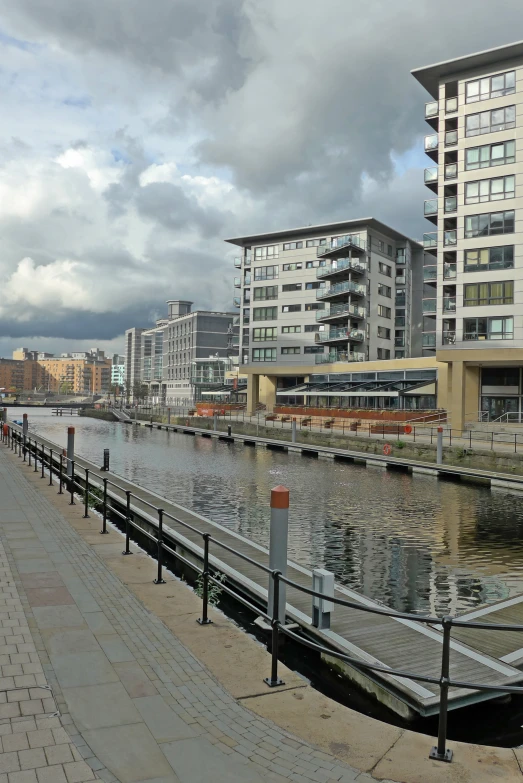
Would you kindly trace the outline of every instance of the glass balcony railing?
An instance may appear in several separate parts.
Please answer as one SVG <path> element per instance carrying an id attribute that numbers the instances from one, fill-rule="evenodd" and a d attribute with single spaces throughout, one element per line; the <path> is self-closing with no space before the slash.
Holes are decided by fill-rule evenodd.
<path id="1" fill-rule="evenodd" d="M 250 256 L 245 256 L 244 261 L 244 266 L 250 266 L 251 264 L 251 256 L 249 255 Z"/>
<path id="2" fill-rule="evenodd" d="M 456 333 L 453 329 L 452 331 L 448 330 L 450 331 L 444 331 L 442 334 L 442 344 L 445 345 L 454 345 L 456 342 Z"/>
<path id="3" fill-rule="evenodd" d="M 333 341 L 338 340 L 348 340 L 348 331 L 347 327 L 341 327 L 339 328 L 331 329 L 327 332 L 328 331 L 316 333 L 316 342 L 320 342 L 320 343 Z"/>
<path id="4" fill-rule="evenodd" d="M 425 137 L 425 151 L 432 151 L 438 149 L 438 134 L 434 134 Z"/>
<path id="5" fill-rule="evenodd" d="M 250 272 L 245 272 L 244 279 L 244 284 L 246 285 L 250 285 L 251 283 L 251 276 Z"/>
<path id="6" fill-rule="evenodd" d="M 437 301 L 434 297 L 433 299 L 424 299 L 422 303 L 422 311 L 424 314 L 431 313 L 436 313 L 437 305 Z"/>
<path id="7" fill-rule="evenodd" d="M 444 202 L 444 209 L 445 213 L 454 212 L 457 210 L 457 196 L 452 196 L 448 197 L 445 197 Z"/>
<path id="8" fill-rule="evenodd" d="M 327 245 L 317 246 L 317 257 L 330 253 L 335 250 L 345 247 L 351 247 L 356 249 L 365 250 L 366 244 L 364 240 L 358 235 L 345 235 L 336 239 L 334 244 L 330 246 Z"/>
<path id="9" fill-rule="evenodd" d="M 456 296 L 452 297 L 446 296 L 448 297 L 443 297 L 443 311 L 447 313 L 449 312 L 454 313 L 456 312 Z"/>
<path id="10" fill-rule="evenodd" d="M 424 169 L 424 180 L 425 184 L 429 184 L 438 181 L 438 167 L 433 167 Z"/>
<path id="11" fill-rule="evenodd" d="M 348 258 L 339 259 L 339 258 L 327 265 L 318 269 L 316 274 L 317 278 L 321 278 L 331 274 L 345 270 L 350 270 L 364 274 L 367 270 L 367 263 L 358 259 Z"/>
<path id="12" fill-rule="evenodd" d="M 240 269 L 242 264 L 241 258 L 239 257 L 235 257 L 234 260 L 234 267 L 238 269 Z"/>
<path id="13" fill-rule="evenodd" d="M 424 202 L 424 214 L 427 218 L 427 216 L 437 215 L 438 209 L 438 199 L 431 199 Z"/>
<path id="14" fill-rule="evenodd" d="M 458 97 L 450 97 L 452 98 L 447 98 L 445 102 L 445 109 L 446 113 L 455 113 L 458 109 Z"/>
<path id="15" fill-rule="evenodd" d="M 317 355 L 316 356 L 316 364 L 322 364 L 338 362 L 361 362 L 365 361 L 365 354 L 361 353 L 345 351 L 336 351 Z"/>
<path id="16" fill-rule="evenodd" d="M 317 291 L 316 297 L 318 300 L 345 293 L 351 293 L 362 296 L 366 296 L 366 286 L 352 281 L 346 281 L 332 285 L 327 289 L 321 289 Z"/>
<path id="17" fill-rule="evenodd" d="M 444 246 L 455 246 L 457 243 L 457 230 L 444 231 Z"/>
<path id="18" fill-rule="evenodd" d="M 445 179 L 452 179 L 457 178 L 458 174 L 458 163 L 450 163 L 445 165 L 444 173 Z"/>
<path id="19" fill-rule="evenodd" d="M 403 273 L 401 274 L 397 274 L 395 278 L 395 282 L 396 286 L 402 286 L 406 285 L 406 281 L 405 270 L 397 270 L 397 272 L 401 271 Z"/>
<path id="20" fill-rule="evenodd" d="M 437 280 L 437 266 L 436 265 L 432 266 L 425 266 L 423 269 L 423 277 L 424 281 L 432 281 Z"/>
<path id="21" fill-rule="evenodd" d="M 234 297 L 233 299 L 233 303 L 234 307 L 240 307 L 241 305 L 241 298 L 239 297 Z"/>
<path id="22" fill-rule="evenodd" d="M 405 337 L 403 334 L 402 336 L 398 336 L 394 338 L 394 346 L 398 348 L 406 347 L 405 346 Z"/>
<path id="23" fill-rule="evenodd" d="M 422 348 L 435 348 L 436 344 L 436 333 L 424 333 L 422 336 Z"/>
<path id="24" fill-rule="evenodd" d="M 437 231 L 432 233 L 427 233 L 423 235 L 423 245 L 425 249 L 436 248 L 438 243 L 437 240 Z"/>
<path id="25" fill-rule="evenodd" d="M 437 101 L 434 101 L 425 103 L 425 118 L 427 119 L 432 118 L 438 116 L 439 112 L 439 105 Z"/>
<path id="26" fill-rule="evenodd" d="M 456 130 L 450 130 L 445 133 L 445 146 L 453 146 L 457 144 L 458 142 L 458 131 Z"/>
<path id="27" fill-rule="evenodd" d="M 332 305 L 329 309 L 321 310 L 316 312 L 316 320 L 319 321 L 333 317 L 341 317 L 346 315 L 358 318 L 365 318 L 366 313 L 365 308 L 355 305 L 347 303 L 336 305 Z"/>
<path id="28" fill-rule="evenodd" d="M 398 307 L 405 307 L 406 305 L 406 298 L 405 294 L 396 294 L 395 299 L 395 306 Z"/>
<path id="29" fill-rule="evenodd" d="M 234 280 L 234 287 L 237 288 L 241 288 L 241 278 L 237 277 L 235 277 Z"/>
<path id="30" fill-rule="evenodd" d="M 443 268 L 443 276 L 444 280 L 451 280 L 456 279 L 457 273 L 457 265 L 454 263 L 444 263 Z"/>

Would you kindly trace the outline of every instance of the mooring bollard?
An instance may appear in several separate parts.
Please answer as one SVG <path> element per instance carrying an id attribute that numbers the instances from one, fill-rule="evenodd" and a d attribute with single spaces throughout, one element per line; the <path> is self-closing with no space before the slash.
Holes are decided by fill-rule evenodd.
<path id="1" fill-rule="evenodd" d="M 312 605 L 312 625 L 319 629 L 330 629 L 330 615 L 334 608 L 334 604 L 322 597 L 313 596 Z M 322 593 L 325 597 L 334 597 L 334 574 L 324 569 L 313 569 L 313 580 L 312 589 L 316 592 Z"/>
<path id="2" fill-rule="evenodd" d="M 288 527 L 289 505 L 289 489 L 281 485 L 272 489 L 270 502 L 271 508 L 270 533 L 269 556 L 269 569 L 280 572 L 286 578 L 287 568 Z M 286 583 L 280 582 L 279 587 L 278 617 L 281 623 L 285 624 L 286 594 Z M 268 615 L 274 619 L 274 596 L 275 582 L 272 578 L 269 583 L 268 610 Z"/>
<path id="3" fill-rule="evenodd" d="M 443 428 L 438 426 L 437 431 L 437 464 L 442 464 L 443 460 Z"/>
<path id="4" fill-rule="evenodd" d="M 292 418 L 292 427 L 291 429 L 292 433 L 291 438 L 291 442 L 295 444 L 297 436 L 296 429 L 297 429 L 296 418 Z"/>
<path id="5" fill-rule="evenodd" d="M 232 433 L 232 427 L 233 426 L 229 425 L 227 427 L 227 433 L 228 437 L 231 437 Z"/>
<path id="6" fill-rule="evenodd" d="M 74 453 L 75 431 L 75 427 L 68 427 L 67 432 L 67 457 L 66 474 L 69 479 L 73 475 Z"/>

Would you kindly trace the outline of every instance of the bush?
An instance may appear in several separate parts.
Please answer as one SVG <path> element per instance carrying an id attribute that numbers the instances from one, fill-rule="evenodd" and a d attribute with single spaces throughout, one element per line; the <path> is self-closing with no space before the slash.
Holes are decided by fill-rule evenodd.
<path id="1" fill-rule="evenodd" d="M 208 604 L 215 607 L 219 602 L 223 591 L 220 586 L 209 580 L 208 587 Z M 198 576 L 194 586 L 194 592 L 198 597 L 203 598 L 203 575 L 201 572 Z M 217 573 L 212 576 L 221 583 L 226 582 L 226 575 L 222 573 Z"/>

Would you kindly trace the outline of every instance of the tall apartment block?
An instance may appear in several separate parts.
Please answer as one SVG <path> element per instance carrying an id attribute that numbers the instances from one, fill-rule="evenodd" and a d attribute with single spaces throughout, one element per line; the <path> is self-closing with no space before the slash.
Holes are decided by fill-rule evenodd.
<path id="1" fill-rule="evenodd" d="M 423 350 L 421 335 L 422 319 L 421 307 L 425 253 L 420 243 L 372 218 L 367 218 L 234 238 L 226 241 L 241 248 L 241 254 L 234 262 L 239 274 L 234 283 L 239 293 L 233 302 L 240 312 L 240 352 L 242 364 L 284 367 L 301 374 L 317 365 L 331 365 L 422 356 Z M 427 264 L 433 265 L 433 257 L 427 254 Z"/>
<path id="2" fill-rule="evenodd" d="M 426 345 L 433 339 L 437 360 L 449 364 L 449 403 L 455 427 L 473 418 L 520 420 L 523 410 L 523 247 L 520 234 L 523 228 L 523 43 L 516 43 L 415 70 L 413 74 L 432 97 L 425 107 L 425 118 L 433 131 L 425 137 L 425 150 L 434 164 L 425 170 L 425 183 L 432 192 L 424 207 L 425 217 L 434 224 L 434 230 L 424 235 L 424 247 L 433 257 L 432 276 L 427 281 L 423 302 L 423 338 Z"/>

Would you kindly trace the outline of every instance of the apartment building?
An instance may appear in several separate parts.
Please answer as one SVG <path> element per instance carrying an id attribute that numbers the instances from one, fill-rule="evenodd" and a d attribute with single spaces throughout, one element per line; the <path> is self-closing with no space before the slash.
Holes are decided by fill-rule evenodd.
<path id="1" fill-rule="evenodd" d="M 112 358 L 111 377 L 111 385 L 114 386 L 123 387 L 125 383 L 125 355 L 113 354 Z"/>
<path id="2" fill-rule="evenodd" d="M 422 245 L 373 218 L 361 219 L 235 238 L 226 241 L 241 248 L 241 256 L 233 261 L 240 274 L 234 281 L 239 293 L 234 302 L 240 311 L 240 354 L 243 365 L 271 365 L 293 369 L 338 363 L 352 363 L 378 359 L 389 360 L 423 355 L 421 338 L 422 318 L 421 305 L 425 256 Z M 427 263 L 432 263 L 432 257 L 427 255 Z"/>
<path id="3" fill-rule="evenodd" d="M 143 346 L 142 337 L 143 333 L 147 331 L 146 328 L 133 327 L 125 331 L 125 385 L 127 390 L 127 394 L 131 396 L 135 384 L 141 383 L 142 370 L 143 366 Z"/>
<path id="4" fill-rule="evenodd" d="M 432 276 L 428 279 L 423 301 L 423 340 L 433 340 L 438 361 L 449 363 L 449 400 L 455 426 L 473 418 L 521 420 L 523 410 L 523 208 L 523 41 L 414 70 L 413 75 L 429 93 L 431 100 L 425 104 L 425 118 L 432 130 L 425 138 L 425 151 L 434 163 L 425 170 L 425 182 L 431 193 L 424 206 L 425 217 L 435 225 L 424 237 L 425 250 L 433 256 Z"/>
<path id="5" fill-rule="evenodd" d="M 111 384 L 111 360 L 105 357 L 104 351 L 95 350 L 88 352 L 79 352 L 54 356 L 39 357 L 38 364 L 43 370 L 42 386 L 46 390 L 62 394 L 102 394 L 108 392 Z"/>

